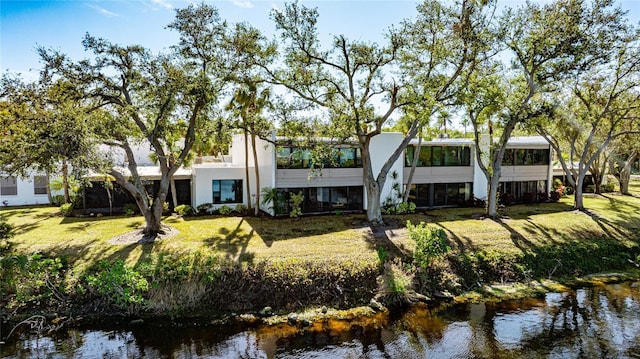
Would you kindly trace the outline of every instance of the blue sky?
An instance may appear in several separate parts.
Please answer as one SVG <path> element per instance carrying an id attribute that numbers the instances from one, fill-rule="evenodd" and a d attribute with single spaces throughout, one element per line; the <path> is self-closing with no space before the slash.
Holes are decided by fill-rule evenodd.
<path id="1" fill-rule="evenodd" d="M 150 0 L 72 0 L 68 1 L 10 0 L 0 0 L 0 71 L 20 72 L 27 81 L 36 79 L 41 65 L 35 50 L 36 46 L 58 49 L 78 60 L 85 57 L 81 41 L 86 32 L 123 45 L 139 44 L 157 52 L 176 42 L 177 37 L 175 33 L 164 28 L 174 17 L 174 9 L 187 6 L 188 1 Z M 305 5 L 318 8 L 320 15 L 318 26 L 322 35 L 345 34 L 350 38 L 373 41 L 382 40 L 382 33 L 392 25 L 414 15 L 416 2 L 411 0 L 310 1 L 304 0 Z M 274 26 L 269 17 L 270 9 L 284 5 L 281 1 L 222 0 L 212 2 L 220 11 L 221 16 L 231 22 L 246 21 L 257 27 L 270 36 L 274 31 Z M 640 0 L 625 0 L 620 2 L 622 8 L 630 11 L 630 19 L 636 24 L 640 19 Z M 501 5 L 519 5 L 521 0 L 500 0 Z"/>

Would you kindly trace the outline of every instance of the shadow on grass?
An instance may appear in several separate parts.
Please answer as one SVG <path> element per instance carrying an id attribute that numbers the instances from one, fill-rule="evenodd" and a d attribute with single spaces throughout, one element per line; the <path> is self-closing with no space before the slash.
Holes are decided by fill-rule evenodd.
<path id="1" fill-rule="evenodd" d="M 214 237 L 206 238 L 203 243 L 216 249 L 215 250 L 224 254 L 226 260 L 241 263 L 241 262 L 252 264 L 255 258 L 255 254 L 251 253 L 247 253 L 247 248 L 250 241 L 254 235 L 256 229 L 252 228 L 248 233 L 243 233 L 242 226 L 246 218 L 242 218 L 234 229 L 230 230 L 224 227 L 219 229 L 219 235 Z"/>

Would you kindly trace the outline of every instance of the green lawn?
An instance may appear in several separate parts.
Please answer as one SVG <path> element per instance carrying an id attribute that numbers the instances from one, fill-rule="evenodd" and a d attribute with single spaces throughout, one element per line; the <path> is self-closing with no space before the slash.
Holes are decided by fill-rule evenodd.
<path id="1" fill-rule="evenodd" d="M 67 256 L 81 268 L 100 259 L 122 258 L 132 264 L 152 253 L 165 252 L 183 253 L 197 251 L 214 254 L 249 263 L 267 259 L 285 259 L 292 258 L 321 261 L 328 258 L 350 260 L 377 258 L 377 248 L 381 245 L 393 250 L 407 251 L 412 247 L 401 228 L 371 236 L 367 227 L 363 226 L 365 215 L 335 215 L 277 219 L 246 217 L 169 217 L 163 222 L 178 229 L 180 233 L 173 238 L 146 245 L 110 245 L 109 239 L 139 227 L 144 222 L 141 217 L 64 218 L 56 215 L 57 208 L 48 207 L 2 208 L 0 212 L 15 228 L 15 234 L 10 243 L 16 251 L 23 253 L 41 252 L 48 255 Z M 483 249 L 515 252 L 542 245 L 557 244 L 572 240 L 604 238 L 631 243 L 640 242 L 640 181 L 634 181 L 631 187 L 636 196 L 623 196 L 616 194 L 607 194 L 602 196 L 586 195 L 585 205 L 590 210 L 589 214 L 571 210 L 572 197 L 563 198 L 559 203 L 518 205 L 501 209 L 504 220 L 496 221 L 481 218 L 482 208 L 458 208 L 435 210 L 408 216 L 389 216 L 387 220 L 403 224 L 408 219 L 415 223 L 423 221 L 441 226 L 447 232 L 453 248 L 460 251 Z"/>

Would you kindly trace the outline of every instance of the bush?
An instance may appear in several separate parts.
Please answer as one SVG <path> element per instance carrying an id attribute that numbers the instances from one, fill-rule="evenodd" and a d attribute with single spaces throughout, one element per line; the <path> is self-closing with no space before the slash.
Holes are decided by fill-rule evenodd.
<path id="1" fill-rule="evenodd" d="M 163 215 L 167 215 L 170 214 L 170 209 L 169 202 L 165 202 L 167 201 L 163 202 L 163 208 L 162 213 Z"/>
<path id="2" fill-rule="evenodd" d="M 586 187 L 584 192 L 587 193 L 595 193 L 595 185 L 590 185 L 586 186 Z"/>
<path id="3" fill-rule="evenodd" d="M 60 214 L 66 217 L 71 216 L 73 211 L 74 207 L 73 203 L 65 203 L 60 206 Z"/>
<path id="4" fill-rule="evenodd" d="M 243 216 L 247 214 L 248 213 L 248 209 L 247 208 L 244 204 L 239 204 L 235 206 L 234 211 L 238 213 L 238 214 Z"/>
<path id="5" fill-rule="evenodd" d="M 11 238 L 13 235 L 13 226 L 7 222 L 4 218 L 0 217 L 0 240 L 5 240 Z"/>
<path id="6" fill-rule="evenodd" d="M 615 190 L 615 184 L 612 182 L 610 182 L 602 186 L 602 192 L 607 193 L 616 191 Z"/>
<path id="7" fill-rule="evenodd" d="M 414 263 L 419 267 L 427 267 L 432 259 L 439 257 L 447 253 L 450 249 L 446 235 L 446 234 L 442 228 L 432 227 L 423 222 L 417 225 L 412 225 L 410 221 L 407 221 L 407 227 L 410 239 L 414 241 L 415 245 L 414 254 Z"/>
<path id="8" fill-rule="evenodd" d="M 302 215 L 301 205 L 304 200 L 304 196 L 302 191 L 296 194 L 292 193 L 291 193 L 289 202 L 290 204 L 290 210 L 291 208 L 289 215 L 293 218 L 298 217 Z"/>
<path id="9" fill-rule="evenodd" d="M 514 203 L 514 196 L 510 193 L 501 193 L 499 197 L 499 203 L 506 206 L 511 205 Z"/>
<path id="10" fill-rule="evenodd" d="M 230 215 L 232 211 L 231 207 L 230 207 L 226 205 L 222 205 L 222 206 L 218 208 L 218 212 L 222 215 L 226 216 Z"/>
<path id="11" fill-rule="evenodd" d="M 181 216 L 186 216 L 193 215 L 194 213 L 194 211 L 192 207 L 188 205 L 184 204 L 183 205 L 179 205 L 174 209 L 177 214 Z"/>
<path id="12" fill-rule="evenodd" d="M 53 195 L 51 199 L 51 204 L 57 206 L 59 206 L 63 204 L 64 202 L 64 196 L 62 195 Z"/>
<path id="13" fill-rule="evenodd" d="M 198 215 L 204 215 L 211 214 L 213 205 L 212 203 L 204 203 L 199 205 L 196 207 Z"/>
<path id="14" fill-rule="evenodd" d="M 122 212 L 126 215 L 130 216 L 138 213 L 139 211 L 137 204 L 133 203 L 125 203 L 122 207 Z"/>
<path id="15" fill-rule="evenodd" d="M 93 270 L 94 274 L 90 274 L 85 277 L 86 282 L 89 288 L 107 299 L 118 307 L 125 309 L 130 307 L 130 305 L 136 305 L 144 303 L 144 294 L 149 288 L 147 280 L 137 271 L 129 267 L 127 267 L 122 259 L 118 259 L 113 262 L 103 260 L 99 262 Z"/>

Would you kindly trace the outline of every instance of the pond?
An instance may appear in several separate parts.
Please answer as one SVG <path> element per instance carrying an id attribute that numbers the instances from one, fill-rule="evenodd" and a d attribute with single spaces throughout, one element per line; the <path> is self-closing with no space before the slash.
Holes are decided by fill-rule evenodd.
<path id="1" fill-rule="evenodd" d="M 18 342 L 0 346 L 0 357 L 17 358 L 92 358 L 96 357 L 111 358 L 336 358 L 640 358 L 640 281 L 587 288 L 564 293 L 550 293 L 541 298 L 496 303 L 458 304 L 439 310 L 415 307 L 394 320 L 385 315 L 375 316 L 354 325 L 337 321 L 316 325 L 310 330 L 301 332 L 286 324 L 269 327 L 260 327 L 247 330 L 235 327 L 216 327 L 191 324 L 147 323 L 141 326 L 113 328 L 71 329 L 53 336 L 21 338 Z"/>

